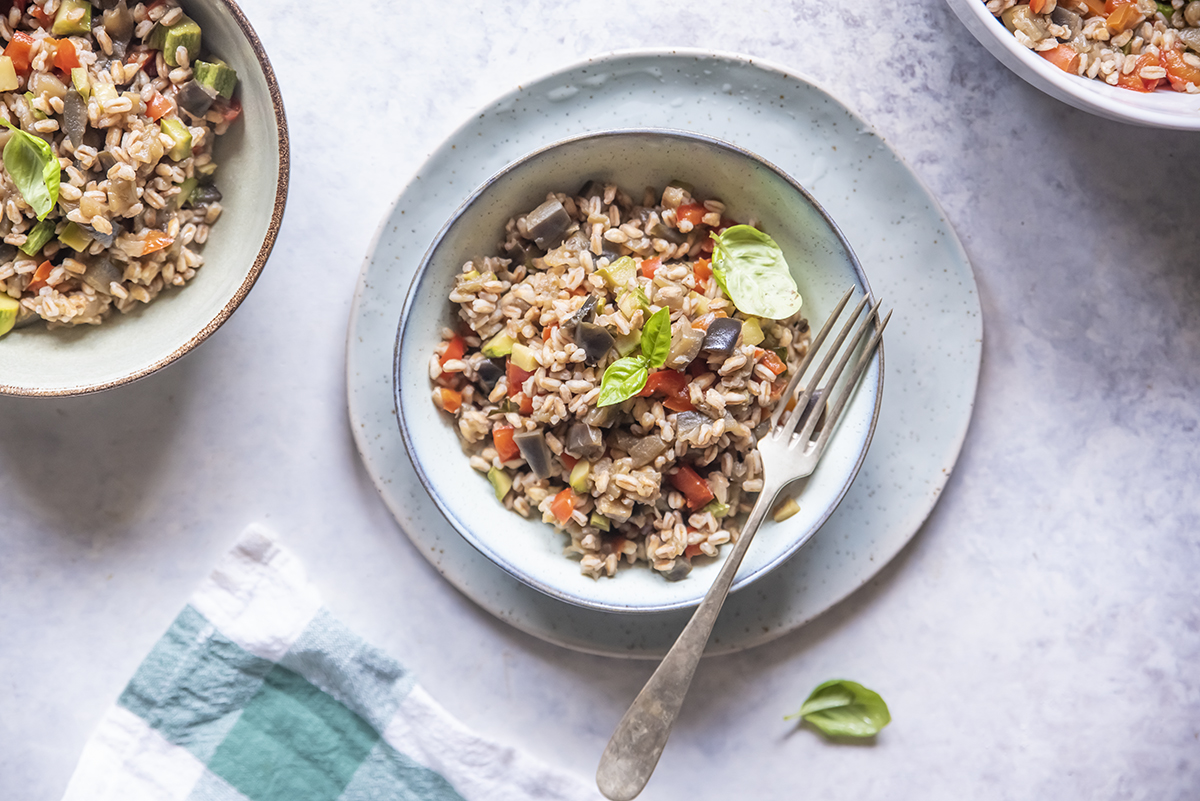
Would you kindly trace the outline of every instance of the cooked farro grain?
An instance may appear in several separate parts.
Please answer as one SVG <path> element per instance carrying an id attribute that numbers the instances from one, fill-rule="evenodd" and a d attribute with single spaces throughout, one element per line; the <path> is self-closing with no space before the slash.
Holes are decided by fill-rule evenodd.
<path id="1" fill-rule="evenodd" d="M 571 538 L 565 552 L 579 558 L 583 574 L 613 577 L 620 562 L 645 562 L 671 580 L 686 576 L 694 558 L 716 556 L 721 545 L 736 540 L 740 520 L 762 486 L 762 462 L 755 445 L 787 381 L 786 371 L 808 352 L 808 325 L 799 315 L 780 321 L 749 317 L 736 309 L 710 274 L 711 232 L 731 225 L 719 200 L 693 198 L 688 188 L 673 183 L 660 193 L 647 188 L 640 206 L 617 187 L 589 182 L 577 195 L 553 194 L 535 210 L 510 220 L 498 253 L 465 263 L 449 296 L 463 325 L 460 333 L 447 329 L 429 367 L 437 407 L 454 416 L 472 468 L 487 473 L 503 506 L 527 517 L 535 510 Z M 651 371 L 643 391 L 615 405 L 596 406 L 604 372 L 614 361 L 639 347 L 640 332 L 651 316 L 664 308 L 669 316 L 671 348 L 661 369 Z"/>

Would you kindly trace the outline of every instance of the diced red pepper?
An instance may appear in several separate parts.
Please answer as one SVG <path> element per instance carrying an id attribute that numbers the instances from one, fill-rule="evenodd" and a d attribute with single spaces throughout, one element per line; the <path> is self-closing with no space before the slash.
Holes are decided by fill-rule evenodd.
<path id="1" fill-rule="evenodd" d="M 506 363 L 507 393 L 509 397 L 514 397 L 520 392 L 523 384 L 533 373 L 525 370 L 515 365 L 510 358 Z"/>
<path id="2" fill-rule="evenodd" d="M 518 402 L 518 412 L 523 415 L 531 415 L 533 412 L 533 400 L 532 396 L 528 396 L 522 392 L 515 397 Z"/>
<path id="3" fill-rule="evenodd" d="M 83 66 L 78 57 L 77 51 L 73 43 L 70 39 L 64 38 L 56 41 L 56 48 L 53 63 L 56 68 L 69 76 L 71 69 Z"/>
<path id="4" fill-rule="evenodd" d="M 656 271 L 662 264 L 661 258 L 657 257 L 645 259 L 640 262 L 639 268 L 642 276 L 649 279 L 653 279 Z"/>
<path id="5" fill-rule="evenodd" d="M 164 232 L 155 230 L 151 230 L 143 236 L 142 256 L 168 247 L 175 239 Z"/>
<path id="6" fill-rule="evenodd" d="M 694 264 L 694 273 L 696 285 L 698 289 L 706 288 L 708 279 L 712 276 L 711 264 L 711 260 L 706 258 L 699 258 Z"/>
<path id="7" fill-rule="evenodd" d="M 1200 87 L 1200 69 L 1193 66 L 1185 61 L 1181 53 L 1172 49 L 1163 50 L 1160 57 L 1168 74 L 1168 79 L 1174 89 L 1181 92 L 1186 92 L 1187 83 Z"/>
<path id="8" fill-rule="evenodd" d="M 175 109 L 174 104 L 165 96 L 160 93 L 154 96 L 147 104 L 147 115 L 154 120 L 158 120 Z"/>
<path id="9" fill-rule="evenodd" d="M 1143 79 L 1139 73 L 1145 66 L 1162 66 L 1158 54 L 1151 52 L 1145 52 L 1137 58 L 1134 66 L 1130 72 L 1126 73 L 1122 70 L 1119 75 L 1117 85 L 1132 90 L 1142 92 L 1153 92 L 1163 79 Z"/>
<path id="10" fill-rule="evenodd" d="M 694 227 L 701 224 L 702 219 L 707 212 L 703 205 L 697 204 L 688 204 L 688 205 L 677 207 L 676 214 L 677 223 L 687 221 Z"/>
<path id="11" fill-rule="evenodd" d="M 1030 11 L 1038 14 L 1042 13 L 1048 0 L 1029 0 Z"/>
<path id="12" fill-rule="evenodd" d="M 776 353 L 770 350 L 765 350 L 761 348 L 755 348 L 755 354 L 756 358 L 777 376 L 786 371 L 786 365 L 779 357 Z"/>
<path id="13" fill-rule="evenodd" d="M 32 292 L 36 292 L 47 285 L 47 280 L 52 269 L 51 263 L 47 260 L 41 263 L 33 274 L 30 284 L 26 287 L 26 291 Z"/>
<path id="14" fill-rule="evenodd" d="M 219 105 L 214 104 L 214 108 L 218 109 L 222 115 L 223 122 L 231 123 L 239 116 L 242 110 L 242 105 L 238 99 L 234 98 L 227 103 Z"/>
<path id="15" fill-rule="evenodd" d="M 1120 0 L 1116 3 L 1112 0 L 1106 0 L 1105 7 L 1108 14 L 1106 25 L 1110 34 L 1116 35 L 1136 25 L 1142 17 L 1137 0 Z"/>
<path id="16" fill-rule="evenodd" d="M 690 559 L 703 554 L 703 553 L 699 544 L 691 544 L 686 547 L 683 555 Z"/>
<path id="17" fill-rule="evenodd" d="M 663 406 L 674 411 L 688 411 L 695 408 L 690 400 L 689 386 L 691 378 L 688 374 L 668 369 L 653 372 L 649 375 L 645 386 L 639 394 L 640 397 L 649 397 L 656 393 L 664 396 Z"/>
<path id="18" fill-rule="evenodd" d="M 439 395 L 440 405 L 443 410 L 450 413 L 455 413 L 461 408 L 462 402 L 462 396 L 460 392 L 446 387 L 440 387 L 435 390 Z"/>
<path id="19" fill-rule="evenodd" d="M 440 365 L 444 367 L 448 361 L 461 359 L 465 353 L 466 345 L 464 340 L 459 334 L 454 334 L 439 361 Z"/>
<path id="20" fill-rule="evenodd" d="M 1076 74 L 1080 61 L 1080 54 L 1071 46 L 1063 44 L 1044 51 L 1037 51 L 1042 57 L 1062 70 L 1071 74 Z"/>
<path id="21" fill-rule="evenodd" d="M 565 525 L 571 517 L 577 501 L 577 496 L 571 488 L 567 487 L 557 494 L 551 503 L 550 510 L 560 524 Z"/>
<path id="22" fill-rule="evenodd" d="M 514 440 L 514 426 L 495 424 L 492 431 L 493 439 L 493 444 L 501 461 L 506 462 L 516 458 L 519 454 L 519 449 Z"/>
<path id="23" fill-rule="evenodd" d="M 1107 14 L 1105 0 L 1081 0 L 1087 6 L 1088 14 L 1096 16 L 1104 16 Z"/>
<path id="24" fill-rule="evenodd" d="M 53 26 L 54 18 L 50 15 L 45 13 L 43 9 L 35 4 L 27 12 L 35 19 L 36 19 L 41 27 L 48 30 Z"/>
<path id="25" fill-rule="evenodd" d="M 3 54 L 11 59 L 15 70 L 22 74 L 29 72 L 31 61 L 30 53 L 34 42 L 32 37 L 21 31 L 15 31 Z"/>
<path id="26" fill-rule="evenodd" d="M 687 500 L 688 508 L 693 510 L 701 508 L 714 499 L 714 495 L 707 481 L 688 465 L 682 465 L 677 472 L 669 476 L 669 480 L 672 486 L 684 495 Z"/>

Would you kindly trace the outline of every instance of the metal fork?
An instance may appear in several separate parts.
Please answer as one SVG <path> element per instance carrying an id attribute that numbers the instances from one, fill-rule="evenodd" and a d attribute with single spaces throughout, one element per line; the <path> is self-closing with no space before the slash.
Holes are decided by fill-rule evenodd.
<path id="1" fill-rule="evenodd" d="M 869 298 L 863 297 L 835 338 L 817 369 L 808 377 L 804 388 L 782 425 L 778 423 L 791 404 L 781 401 L 772 415 L 770 428 L 757 445 L 763 461 L 763 487 L 734 546 L 714 582 L 684 630 L 619 723 L 602 756 L 597 773 L 597 787 L 612 801 L 629 801 L 641 792 L 658 762 L 717 617 L 752 538 L 773 505 L 779 492 L 794 480 L 811 475 L 824 452 L 840 416 L 879 343 L 891 313 L 879 322 L 879 301 L 872 306 L 851 337 L 850 332 Z M 842 297 L 795 372 L 782 398 L 792 398 L 852 295 L 853 286 Z M 859 358 L 830 406 L 820 402 L 831 397 L 844 369 L 860 343 L 865 343 Z M 817 389 L 838 353 L 841 357 L 822 388 Z"/>

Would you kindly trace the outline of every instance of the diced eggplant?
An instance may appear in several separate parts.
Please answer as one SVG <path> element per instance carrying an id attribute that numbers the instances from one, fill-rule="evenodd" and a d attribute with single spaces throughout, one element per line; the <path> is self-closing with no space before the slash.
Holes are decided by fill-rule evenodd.
<path id="1" fill-rule="evenodd" d="M 589 199 L 594 197 L 598 197 L 602 198 L 604 193 L 604 184 L 595 180 L 588 180 L 580 189 L 577 196 Z"/>
<path id="2" fill-rule="evenodd" d="M 601 428 L 610 428 L 620 417 L 619 407 L 615 405 L 591 408 L 585 418 L 585 422 L 591 426 Z"/>
<path id="3" fill-rule="evenodd" d="M 565 452 L 578 459 L 594 460 L 598 458 L 604 453 L 605 447 L 603 437 L 599 429 L 577 421 L 569 428 L 566 444 L 564 448 Z"/>
<path id="4" fill-rule="evenodd" d="M 504 248 L 505 255 L 516 264 L 528 266 L 532 264 L 533 259 L 541 257 L 545 254 L 535 247 L 533 243 L 527 240 L 518 238 L 511 242 L 506 244 Z"/>
<path id="5" fill-rule="evenodd" d="M 729 357 L 735 347 L 740 336 L 742 324 L 739 320 L 732 318 L 715 318 L 709 326 L 705 335 L 701 348 L 703 352 Z"/>
<path id="6" fill-rule="evenodd" d="M 699 430 L 701 426 L 707 423 L 711 425 L 712 421 L 707 415 L 700 412 L 692 410 L 677 413 L 675 420 L 675 428 L 680 438 Z"/>
<path id="7" fill-rule="evenodd" d="M 106 173 L 111 167 L 117 163 L 117 158 L 111 151 L 104 149 L 98 153 L 97 158 L 103 172 Z"/>
<path id="8" fill-rule="evenodd" d="M 88 121 L 87 108 L 87 102 L 74 89 L 67 91 L 63 99 L 63 128 L 73 147 L 77 148 L 83 143 Z"/>
<path id="9" fill-rule="evenodd" d="M 112 232 L 107 234 L 101 232 L 89 225 L 85 224 L 80 224 L 80 228 L 95 240 L 99 242 L 106 248 L 111 248 L 117 237 L 124 233 L 124 227 L 119 221 L 111 220 L 112 228 Z"/>
<path id="10" fill-rule="evenodd" d="M 7 243 L 0 242 L 0 265 L 11 261 L 16 257 L 17 249 L 15 246 Z"/>
<path id="11" fill-rule="evenodd" d="M 504 360 L 483 359 L 476 368 L 476 373 L 482 386 L 489 392 L 493 389 L 500 378 L 504 376 L 505 372 Z"/>
<path id="12" fill-rule="evenodd" d="M 1060 26 L 1066 27 L 1068 31 L 1067 35 L 1058 37 L 1059 41 L 1064 42 L 1068 42 L 1081 32 L 1083 22 L 1081 15 L 1063 6 L 1056 6 L 1051 13 L 1051 18 L 1054 23 Z"/>
<path id="13" fill-rule="evenodd" d="M 687 234 L 669 226 L 660 221 L 656 221 L 647 230 L 647 234 L 651 237 L 663 239 L 675 245 L 681 244 L 687 240 Z"/>
<path id="14" fill-rule="evenodd" d="M 577 325 L 581 323 L 589 323 L 594 320 L 598 303 L 597 297 L 593 294 L 589 294 L 579 309 L 566 323 L 568 327 Z"/>
<path id="15" fill-rule="evenodd" d="M 681 556 L 675 559 L 672 567 L 660 573 L 667 581 L 679 581 L 687 577 L 692 570 L 692 566 L 689 560 Z"/>
<path id="16" fill-rule="evenodd" d="M 545 251 L 556 247 L 562 243 L 571 224 L 570 216 L 560 202 L 552 199 L 547 201 L 539 206 L 527 215 L 526 220 L 528 235 L 533 238 L 537 246 Z"/>
<path id="17" fill-rule="evenodd" d="M 663 439 L 656 435 L 649 435 L 638 439 L 629 452 L 632 462 L 632 467 L 635 469 L 643 467 L 651 463 L 659 456 L 667 450 L 667 445 Z"/>
<path id="18" fill-rule="evenodd" d="M 90 262 L 82 277 L 83 281 L 97 292 L 106 295 L 111 295 L 110 287 L 112 283 L 121 283 L 124 279 L 123 270 L 119 267 L 106 255 L 100 255 Z"/>
<path id="19" fill-rule="evenodd" d="M 614 337 L 602 326 L 592 323 L 583 322 L 576 326 L 574 338 L 575 344 L 585 352 L 587 362 L 593 364 L 597 363 L 609 352 L 615 341 Z"/>
<path id="20" fill-rule="evenodd" d="M 188 81 L 181 86 L 176 97 L 179 107 L 193 116 L 199 118 L 205 115 L 216 98 L 216 92 L 193 79 Z"/>
<path id="21" fill-rule="evenodd" d="M 535 476 L 539 479 L 549 478 L 552 473 L 552 455 L 543 432 L 539 429 L 532 431 L 523 431 L 514 435 L 513 440 Z"/>
<path id="22" fill-rule="evenodd" d="M 197 185 L 191 192 L 186 200 L 193 207 L 208 205 L 215 202 L 219 202 L 222 198 L 222 194 L 216 186 L 211 184 Z"/>
<path id="23" fill-rule="evenodd" d="M 681 319 L 673 327 L 671 345 L 664 367 L 680 371 L 693 361 L 699 353 L 705 338 L 705 332 L 698 329 L 693 328 L 689 322 Z"/>
<path id="24" fill-rule="evenodd" d="M 102 22 L 105 32 L 115 45 L 118 41 L 124 46 L 129 42 L 134 32 L 135 22 L 133 15 L 129 9 L 125 0 L 119 0 L 111 5 L 102 13 Z"/>

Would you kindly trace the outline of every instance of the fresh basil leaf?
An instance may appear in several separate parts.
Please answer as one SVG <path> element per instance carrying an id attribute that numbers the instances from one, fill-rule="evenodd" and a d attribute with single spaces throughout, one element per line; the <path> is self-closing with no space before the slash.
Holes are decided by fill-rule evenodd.
<path id="1" fill-rule="evenodd" d="M 640 342 L 643 356 L 647 361 L 649 368 L 657 368 L 663 366 L 669 354 L 671 342 L 670 313 L 668 307 L 663 307 L 652 315 L 643 327 Z"/>
<path id="2" fill-rule="evenodd" d="M 826 736 L 867 737 L 875 735 L 891 721 L 890 714 L 886 704 L 879 694 L 855 682 L 844 680 L 831 680 L 820 685 L 813 691 L 797 713 L 784 719 L 802 718 L 816 727 Z"/>
<path id="3" fill-rule="evenodd" d="M 597 401 L 597 407 L 603 407 L 622 402 L 634 396 L 644 388 L 648 377 L 648 367 L 646 359 L 641 356 L 628 356 L 614 361 L 605 371 L 601 383 L 601 389 Z"/>
<path id="4" fill-rule="evenodd" d="M 737 309 L 744 313 L 770 319 L 785 319 L 792 316 L 800 309 L 802 300 L 781 249 L 768 235 L 748 225 L 734 225 L 720 234 L 712 233 L 714 247 L 711 266 L 714 275 L 723 291 L 730 297 Z"/>
<path id="5" fill-rule="evenodd" d="M 50 147 L 44 140 L 31 135 L 0 118 L 0 123 L 13 132 L 3 150 L 3 165 L 28 205 L 33 209 L 39 221 L 44 220 L 57 203 L 61 177 L 61 168 Z"/>

